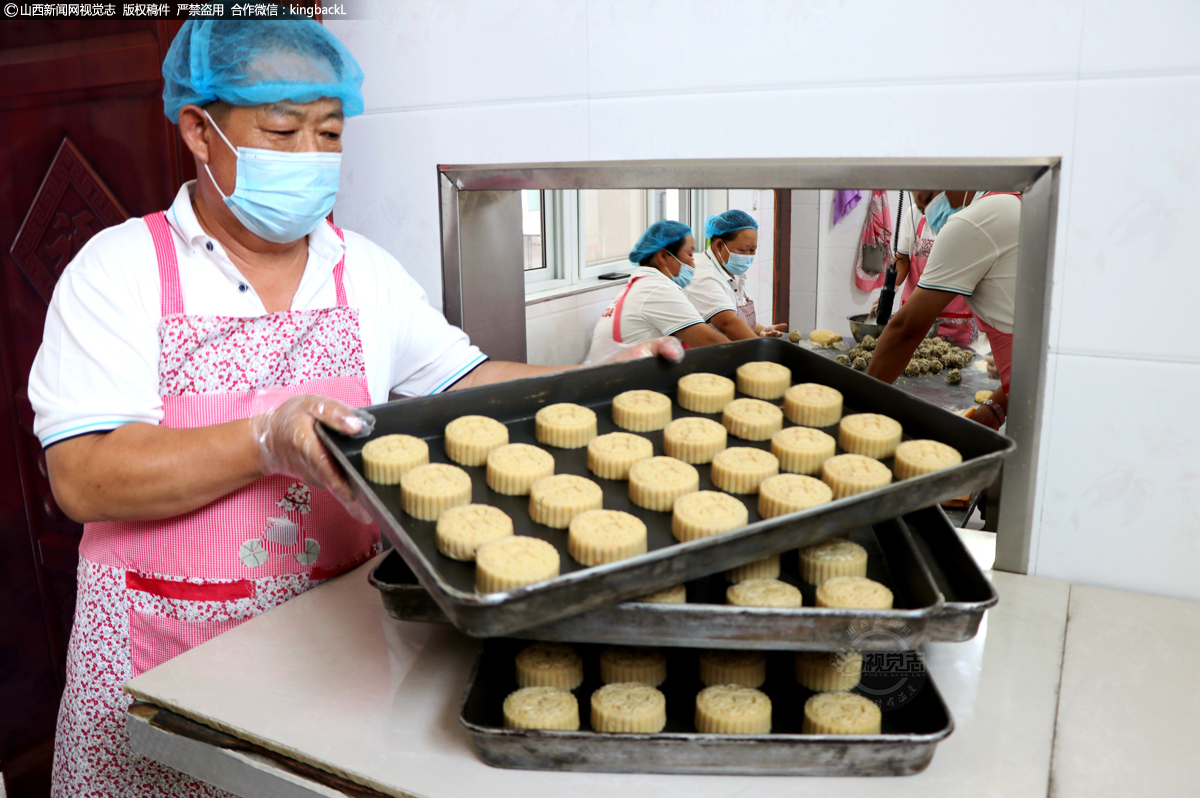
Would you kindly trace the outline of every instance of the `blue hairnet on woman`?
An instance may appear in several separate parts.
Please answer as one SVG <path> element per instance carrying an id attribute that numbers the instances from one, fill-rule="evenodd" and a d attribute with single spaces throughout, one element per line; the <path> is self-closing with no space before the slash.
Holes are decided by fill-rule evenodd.
<path id="1" fill-rule="evenodd" d="M 705 323 L 682 290 L 693 278 L 695 262 L 693 258 L 695 243 L 690 225 L 674 220 L 661 220 L 650 225 L 630 252 L 629 260 L 636 265 L 625 288 L 603 312 L 595 328 L 586 363 L 617 356 L 624 348 L 667 335 L 677 338 L 685 348 L 726 342 L 730 340 Z"/>

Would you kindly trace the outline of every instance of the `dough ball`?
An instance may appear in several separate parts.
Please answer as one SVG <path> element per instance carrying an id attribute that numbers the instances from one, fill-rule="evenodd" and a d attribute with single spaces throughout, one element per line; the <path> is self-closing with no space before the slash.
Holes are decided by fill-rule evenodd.
<path id="1" fill-rule="evenodd" d="M 961 383 L 962 379 L 962 374 L 959 368 L 954 368 L 949 370 L 946 376 L 945 380 L 947 384 L 956 385 Z"/>

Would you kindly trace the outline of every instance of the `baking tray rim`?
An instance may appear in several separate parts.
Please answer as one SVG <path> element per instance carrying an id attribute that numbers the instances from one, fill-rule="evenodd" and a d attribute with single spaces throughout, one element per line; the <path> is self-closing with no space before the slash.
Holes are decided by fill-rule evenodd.
<path id="1" fill-rule="evenodd" d="M 439 588 L 446 596 L 472 608 L 488 608 L 502 605 L 521 597 L 538 593 L 551 584 L 564 586 L 601 577 L 607 573 L 624 570 L 634 564 L 643 565 L 671 559 L 676 556 L 722 545 L 797 521 L 824 514 L 859 501 L 866 494 L 877 496 L 894 494 L 922 481 L 933 481 L 939 472 L 931 473 L 895 482 L 884 487 L 842 498 L 799 511 L 757 521 L 734 530 L 690 541 L 676 543 L 625 559 L 583 568 L 539 582 L 499 592 L 485 594 L 463 591 L 438 577 Z M 337 448 L 322 425 L 318 424 L 317 430 L 322 443 L 332 450 L 360 498 L 368 501 L 379 516 L 394 519 L 396 527 L 403 528 L 366 484 L 365 477 L 353 469 L 345 455 Z M 399 537 L 392 524 L 381 524 L 381 530 L 413 570 L 417 573 L 418 567 L 408 555 L 416 559 L 429 577 L 436 577 L 436 568 L 419 547 L 409 545 Z M 1002 450 L 971 459 L 972 464 L 1003 459 L 1009 451 Z M 769 556 L 789 550 L 795 546 L 788 546 L 777 552 L 762 552 L 760 556 Z M 438 595 L 430 591 L 436 602 Z"/>
<path id="2" fill-rule="evenodd" d="M 936 744 L 945 739 L 955 730 L 955 720 L 931 674 L 926 672 L 927 681 L 922 690 L 931 689 L 947 720 L 946 726 L 934 732 L 924 734 L 912 733 L 868 735 L 804 734 L 800 733 L 736 734 L 712 734 L 697 732 L 622 733 L 586 731 L 511 729 L 476 724 L 465 717 L 465 710 L 480 672 L 484 657 L 483 646 L 480 645 L 470 676 L 462 692 L 458 715 L 459 723 L 471 733 L 494 738 L 534 738 L 627 741 L 651 741 L 692 742 L 697 740 L 736 743 L 754 743 L 817 744 L 823 742 L 829 744 L 842 742 L 879 745 L 903 743 L 914 744 Z"/>
<path id="3" fill-rule="evenodd" d="M 885 620 L 926 620 L 939 613 L 948 605 L 939 590 L 937 602 L 915 609 L 884 609 L 838 608 L 807 606 L 801 608 L 740 606 L 694 602 L 680 603 L 623 601 L 584 612 L 606 611 L 643 612 L 685 614 L 698 609 L 706 613 L 766 617 L 844 617 L 849 620 L 860 620 L 864 614 Z M 378 590 L 398 586 L 398 583 L 380 581 L 376 576 L 376 571 L 384 565 L 382 559 L 368 574 L 368 582 Z M 433 595 L 418 583 L 414 585 L 403 585 L 402 589 L 421 590 L 433 600 Z M 546 624 L 562 623 L 582 616 L 569 616 Z M 536 630 L 536 626 L 523 629 L 506 636 L 519 637 L 521 631 Z M 445 623 L 452 623 L 447 616 Z"/>

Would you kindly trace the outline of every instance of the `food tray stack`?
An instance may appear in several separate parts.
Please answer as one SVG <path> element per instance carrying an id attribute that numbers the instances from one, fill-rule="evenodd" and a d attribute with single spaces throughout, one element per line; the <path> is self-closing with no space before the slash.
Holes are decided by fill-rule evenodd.
<path id="1" fill-rule="evenodd" d="M 393 615 L 411 620 L 448 621 L 472 636 L 672 646 L 679 657 L 696 648 L 739 648 L 771 651 L 774 690 L 789 682 L 779 675 L 788 651 L 866 651 L 891 656 L 915 651 L 925 640 L 965 639 L 974 633 L 984 609 L 996 600 L 985 582 L 959 576 L 964 552 L 936 503 L 990 484 L 1013 445 L 1010 439 L 784 341 L 763 339 L 692 350 L 681 365 L 648 360 L 588 368 L 370 408 L 378 420 L 374 436 L 401 432 L 427 441 L 432 462 L 447 462 L 442 437 L 446 423 L 464 415 L 485 415 L 508 426 L 509 442 L 538 444 L 533 417 L 540 408 L 559 402 L 573 402 L 595 410 L 599 435 L 618 430 L 611 418 L 612 397 L 627 390 L 648 389 L 675 397 L 677 381 L 689 373 L 705 372 L 733 378 L 740 364 L 768 360 L 790 368 L 793 384 L 812 382 L 834 387 L 844 396 L 844 414 L 875 411 L 901 423 L 905 439 L 933 439 L 954 447 L 964 456 L 960 465 L 783 516 L 762 519 L 754 495 L 736 495 L 746 505 L 749 524 L 729 532 L 680 544 L 671 534 L 671 515 L 633 506 L 624 481 L 599 479 L 588 471 L 586 450 L 542 447 L 553 454 L 556 472 L 588 477 L 602 487 L 604 508 L 630 512 L 647 524 L 648 552 L 615 562 L 586 568 L 568 556 L 565 532 L 532 522 L 528 497 L 500 495 L 487 487 L 485 467 L 465 468 L 472 481 L 472 502 L 496 506 L 513 519 L 516 534 L 544 539 L 559 551 L 562 571 L 558 577 L 500 593 L 476 594 L 473 564 L 450 560 L 437 552 L 434 522 L 410 518 L 401 508 L 399 487 L 369 483 L 362 475 L 362 442 L 318 429 L 347 474 L 353 488 L 396 549 L 372 577 Z M 920 711 L 896 714 L 879 735 L 824 740 L 828 735 L 779 734 L 758 741 L 759 759 L 738 735 L 699 735 L 682 729 L 686 713 L 677 706 L 670 715 L 676 731 L 656 742 L 657 755 L 639 759 L 623 749 L 629 736 L 582 731 L 571 733 L 506 729 L 493 725 L 505 678 L 486 673 L 498 644 L 488 643 L 461 715 L 485 761 L 504 767 L 652 772 L 801 773 L 876 775 L 916 772 L 926 765 L 936 742 L 950 732 L 952 720 L 927 677 Z M 862 612 L 812 607 L 813 586 L 798 582 L 795 550 L 838 536 L 848 536 L 868 549 L 869 576 L 893 589 L 894 609 Z M 800 586 L 805 607 L 785 610 L 720 605 L 724 570 L 786 551 L 782 578 Z M 687 582 L 688 605 L 651 604 L 629 600 Z M 664 454 L 662 431 L 638 433 L 652 442 L 655 456 Z M 700 490 L 714 490 L 709 466 L 699 464 Z M 770 442 L 729 438 L 729 444 L 770 449 Z M 571 747 L 586 746 L 595 756 L 564 756 Z M 674 418 L 701 415 L 674 404 Z M 794 705 L 794 689 L 780 693 L 780 701 Z M 799 729 L 781 715 L 779 729 Z M 634 735 L 640 746 L 655 736 Z M 713 747 L 711 757 L 693 754 Z M 824 430 L 837 437 L 836 424 Z"/>
<path id="2" fill-rule="evenodd" d="M 901 422 L 905 439 L 933 439 L 954 447 L 964 456 L 960 465 L 768 520 L 759 515 L 755 495 L 737 497 L 746 504 L 749 523 L 740 529 L 680 544 L 671 533 L 671 513 L 649 511 L 632 504 L 625 481 L 597 479 L 588 471 L 586 449 L 550 449 L 557 473 L 593 478 L 603 489 L 603 507 L 632 513 L 647 524 L 649 550 L 643 555 L 588 568 L 568 556 L 565 533 L 532 522 L 526 496 L 504 496 L 487 488 L 485 467 L 465 467 L 472 481 L 472 501 L 498 507 L 513 519 L 516 534 L 542 538 L 559 550 L 562 572 L 558 577 L 497 594 L 476 594 L 474 565 L 444 558 L 436 549 L 435 522 L 415 519 L 402 512 L 399 486 L 373 484 L 364 478 L 361 451 L 365 442 L 317 428 L 346 473 L 352 487 L 391 542 L 453 624 L 465 633 L 479 637 L 502 636 L 642 595 L 883 522 L 989 485 L 1015 444 L 1003 435 L 779 339 L 758 339 L 692 350 L 680 365 L 652 359 L 587 368 L 371 407 L 378 421 L 373 436 L 402 432 L 428 441 L 431 462 L 447 462 L 442 434 L 447 423 L 464 415 L 486 415 L 507 425 L 510 441 L 537 445 L 534 416 L 541 407 L 567 401 L 592 408 L 597 414 L 599 435 L 619 430 L 610 419 L 612 398 L 629 389 L 649 389 L 675 397 L 677 381 L 689 373 L 706 372 L 732 377 L 740 364 L 768 360 L 791 368 L 793 383 L 812 382 L 830 386 L 843 393 L 845 414 L 874 411 Z M 639 433 L 652 442 L 656 456 L 664 454 L 662 431 Z M 699 464 L 700 490 L 714 490 L 709 466 Z M 769 450 L 771 442 L 736 440 L 736 444 Z M 674 417 L 702 416 L 674 406 Z M 836 425 L 825 430 L 836 436 Z"/>

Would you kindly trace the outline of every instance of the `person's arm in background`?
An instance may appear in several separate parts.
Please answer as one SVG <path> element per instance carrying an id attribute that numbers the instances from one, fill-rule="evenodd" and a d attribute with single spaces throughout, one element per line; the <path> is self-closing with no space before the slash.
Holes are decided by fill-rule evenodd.
<path id="1" fill-rule="evenodd" d="M 787 330 L 788 325 L 783 323 L 766 327 L 757 323 L 753 329 L 732 310 L 724 310 L 711 317 L 708 322 L 725 336 L 729 340 L 744 340 L 761 336 L 770 337 L 779 337 Z"/>
<path id="2" fill-rule="evenodd" d="M 579 365 L 555 365 L 541 366 L 514 362 L 489 360 L 481 364 L 447 389 L 454 390 L 559 372 L 579 368 Z M 646 357 L 657 356 L 673 362 L 680 362 L 683 357 L 683 350 L 676 339 L 669 335 L 631 346 L 601 363 L 624 361 Z"/>
<path id="3" fill-rule="evenodd" d="M 932 290 L 919 287 L 911 294 L 909 299 L 891 318 L 878 341 L 866 374 L 891 384 L 902 374 L 912 355 L 934 322 L 956 294 L 949 292 Z"/>
<path id="4" fill-rule="evenodd" d="M 766 326 L 757 323 L 754 327 L 754 332 L 761 337 L 782 337 L 787 331 L 790 326 L 786 323 L 780 323 L 772 325 Z"/>
<path id="5" fill-rule="evenodd" d="M 729 340 L 743 340 L 757 337 L 756 331 L 752 328 L 732 310 L 724 310 L 711 317 L 708 322 Z"/>
<path id="6" fill-rule="evenodd" d="M 706 323 L 698 323 L 676 331 L 673 335 L 680 340 L 694 348 L 729 342 L 729 338 Z M 746 326 L 743 321 L 741 325 Z"/>
<path id="7" fill-rule="evenodd" d="M 907 255 L 901 254 L 895 259 L 896 273 L 895 287 L 899 287 L 904 284 L 909 274 L 911 262 Z"/>

